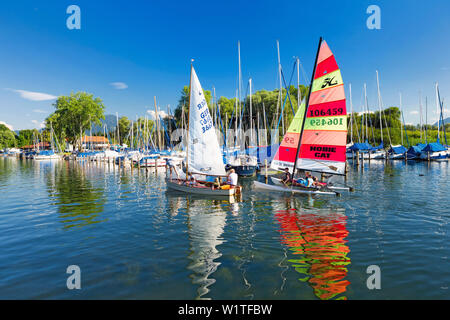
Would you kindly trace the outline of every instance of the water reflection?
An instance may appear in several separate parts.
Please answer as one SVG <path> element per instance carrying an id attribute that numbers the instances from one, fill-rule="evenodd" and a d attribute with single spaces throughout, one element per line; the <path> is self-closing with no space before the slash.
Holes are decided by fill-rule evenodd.
<path id="1" fill-rule="evenodd" d="M 347 275 L 347 267 L 350 263 L 350 259 L 347 255 L 349 250 L 345 239 L 347 235 L 345 210 L 321 209 L 316 208 L 320 203 L 314 202 L 314 207 L 303 208 L 299 205 L 297 210 L 291 201 L 286 201 L 287 209 L 277 211 L 275 215 L 281 228 L 281 242 L 289 248 L 290 253 L 287 260 L 294 269 L 302 275 L 300 281 L 309 283 L 317 297 L 324 300 L 333 299 L 346 299 L 344 294 L 350 282 L 344 279 Z"/>
<path id="2" fill-rule="evenodd" d="M 221 237 L 223 233 L 227 218 L 227 213 L 222 208 L 220 200 L 204 200 L 187 197 L 188 230 L 190 245 L 190 253 L 188 257 L 191 261 L 187 267 L 193 272 L 190 276 L 193 284 L 198 285 L 197 294 L 196 299 L 211 299 L 206 296 L 210 290 L 209 287 L 217 281 L 210 277 L 217 269 L 222 264 L 216 260 L 222 256 L 222 254 L 217 247 L 223 243 L 224 239 Z"/>
<path id="3" fill-rule="evenodd" d="M 103 212 L 105 203 L 104 188 L 95 188 L 90 180 L 86 175 L 86 171 L 76 165 L 71 165 L 67 162 L 60 162 L 55 166 L 53 170 L 46 171 L 45 178 L 50 198 L 53 200 L 53 204 L 58 206 L 58 211 L 60 214 L 61 221 L 64 225 L 64 229 L 76 227 L 82 227 L 96 223 L 99 223 L 107 219 L 99 219 L 101 211 Z"/>

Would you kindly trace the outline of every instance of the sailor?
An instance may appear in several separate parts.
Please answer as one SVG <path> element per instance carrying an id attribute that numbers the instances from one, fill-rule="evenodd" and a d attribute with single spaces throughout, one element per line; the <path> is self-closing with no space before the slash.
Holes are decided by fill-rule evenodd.
<path id="1" fill-rule="evenodd" d="M 305 172 L 305 177 L 307 181 L 307 187 L 313 187 L 314 185 L 314 181 L 312 175 L 311 176 L 310 172 Z"/>
<path id="2" fill-rule="evenodd" d="M 285 168 L 284 172 L 285 172 L 281 181 L 285 185 L 290 182 L 292 181 L 291 175 L 289 171 L 289 168 Z"/>
<path id="3" fill-rule="evenodd" d="M 172 180 L 172 170 L 174 170 L 178 180 L 179 180 L 179 176 L 176 166 L 175 167 L 173 159 L 169 158 L 167 158 L 166 161 L 167 166 L 169 167 L 170 173 L 170 177 Z"/>
<path id="4" fill-rule="evenodd" d="M 228 184 L 233 187 L 237 186 L 238 180 L 238 175 L 236 174 L 234 169 L 231 169 L 229 172 L 228 176 L 227 183 Z"/>

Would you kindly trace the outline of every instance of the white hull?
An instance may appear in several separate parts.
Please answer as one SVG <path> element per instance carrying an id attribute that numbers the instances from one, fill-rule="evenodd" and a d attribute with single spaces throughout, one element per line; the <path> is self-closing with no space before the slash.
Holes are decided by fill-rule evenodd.
<path id="1" fill-rule="evenodd" d="M 388 159 L 393 160 L 400 160 L 405 158 L 405 154 L 389 154 L 388 157 Z"/>
<path id="2" fill-rule="evenodd" d="M 212 190 L 211 188 L 203 187 L 193 187 L 182 184 L 169 179 L 166 179 L 167 187 L 171 189 L 183 192 L 194 194 L 214 196 L 227 196 L 229 197 L 234 195 L 237 194 L 237 188 L 225 190 L 220 189 Z"/>
<path id="3" fill-rule="evenodd" d="M 62 158 L 58 155 L 40 155 L 42 156 L 37 155 L 32 158 L 35 160 L 58 160 Z"/>
<path id="4" fill-rule="evenodd" d="M 441 151 L 439 152 L 433 152 L 429 153 L 429 156 L 430 160 L 437 161 L 447 161 L 449 156 L 448 151 Z M 420 159 L 423 160 L 428 160 L 428 153 L 426 152 L 422 152 L 420 156 Z"/>

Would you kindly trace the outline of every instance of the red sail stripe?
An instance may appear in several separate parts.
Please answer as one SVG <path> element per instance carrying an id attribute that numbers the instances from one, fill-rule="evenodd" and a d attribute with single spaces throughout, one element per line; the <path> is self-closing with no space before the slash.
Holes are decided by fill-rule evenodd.
<path id="1" fill-rule="evenodd" d="M 334 87 L 312 92 L 310 97 L 309 104 L 311 105 L 341 100 L 345 99 L 345 94 L 343 84 Z"/>
<path id="2" fill-rule="evenodd" d="M 332 131 L 304 130 L 302 138 L 302 144 L 319 145 L 327 145 L 346 146 L 347 135 L 347 131 Z"/>
<path id="3" fill-rule="evenodd" d="M 343 100 L 333 101 L 329 102 L 311 105 L 309 106 L 306 118 L 337 116 L 346 115 L 346 101 L 345 99 Z"/>
<path id="4" fill-rule="evenodd" d="M 330 161 L 345 162 L 346 160 L 346 146 L 323 145 L 302 144 L 300 149 L 301 159 L 314 159 L 319 161 L 324 160 Z M 295 161 L 295 155 L 294 158 Z"/>
<path id="5" fill-rule="evenodd" d="M 295 148 L 284 147 L 280 145 L 280 146 L 274 160 L 277 160 L 285 162 L 289 162 L 294 163 L 297 154 L 297 150 L 296 146 Z"/>
<path id="6" fill-rule="evenodd" d="M 318 64 L 316 68 L 316 71 L 314 79 L 316 79 L 339 69 L 339 68 L 335 59 L 334 55 L 333 55 Z"/>

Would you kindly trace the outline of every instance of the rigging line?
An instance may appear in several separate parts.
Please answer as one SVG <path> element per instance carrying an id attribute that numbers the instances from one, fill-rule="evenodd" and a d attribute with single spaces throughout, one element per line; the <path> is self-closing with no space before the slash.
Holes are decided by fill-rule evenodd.
<path id="1" fill-rule="evenodd" d="M 294 74 L 297 61 L 295 60 L 291 74 L 290 80 L 289 82 L 289 86 L 286 86 L 286 83 L 283 70 L 281 68 L 281 72 L 283 83 L 285 86 L 286 91 L 286 95 L 289 97 L 289 101 L 291 106 L 293 115 L 295 116 L 295 112 L 293 106 L 290 96 L 290 89 L 293 77 Z M 283 105 L 283 109 L 284 111 L 284 107 Z M 299 107 L 298 105 L 297 108 Z M 299 91 L 299 88 L 298 89 Z"/>

